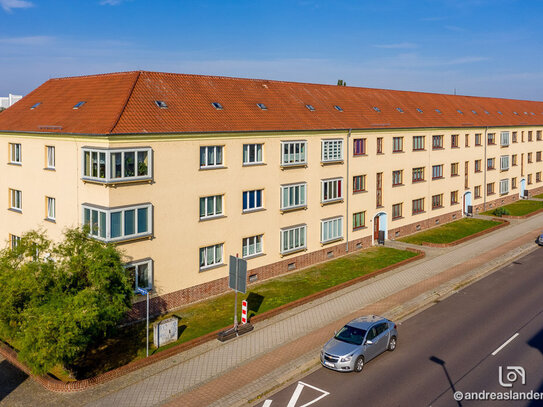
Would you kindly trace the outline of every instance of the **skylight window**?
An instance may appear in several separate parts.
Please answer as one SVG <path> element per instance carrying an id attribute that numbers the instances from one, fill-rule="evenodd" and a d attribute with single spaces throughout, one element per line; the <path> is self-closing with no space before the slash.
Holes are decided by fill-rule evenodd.
<path id="1" fill-rule="evenodd" d="M 488 111 L 484 110 L 484 113 L 488 115 L 489 114 L 490 114 Z"/>
<path id="2" fill-rule="evenodd" d="M 343 110 L 340 106 L 336 105 L 334 105 L 334 107 L 337 111 L 342 112 L 343 112 Z"/>
<path id="3" fill-rule="evenodd" d="M 159 100 L 155 100 L 155 103 L 158 107 L 163 109 L 167 109 L 168 107 L 167 103 L 164 101 Z"/>
<path id="4" fill-rule="evenodd" d="M 463 114 L 463 112 L 459 109 L 457 109 L 457 111 L 459 114 Z"/>
<path id="5" fill-rule="evenodd" d="M 528 112 L 524 112 L 525 115 L 528 115 Z"/>
<path id="6" fill-rule="evenodd" d="M 512 112 L 516 115 L 518 115 L 518 113 L 516 111 Z"/>
<path id="7" fill-rule="evenodd" d="M 496 112 L 501 115 L 502 115 L 502 112 L 500 111 Z"/>
<path id="8" fill-rule="evenodd" d="M 315 108 L 311 105 L 307 104 L 305 105 L 307 109 L 311 111 L 315 111 Z"/>
<path id="9" fill-rule="evenodd" d="M 39 103 L 35 103 L 33 106 L 32 105 L 30 109 L 32 110 L 36 108 L 40 105 L 41 105 L 41 102 L 37 102 Z"/>
<path id="10" fill-rule="evenodd" d="M 416 109 L 419 113 L 423 113 L 423 110 L 419 108 L 416 108 Z"/>
<path id="11" fill-rule="evenodd" d="M 220 103 L 216 102 L 212 102 L 212 106 L 216 108 L 218 110 L 222 110 L 223 108 L 223 107 Z"/>
<path id="12" fill-rule="evenodd" d="M 403 109 L 399 107 L 397 107 L 396 110 L 401 113 L 404 113 Z"/>
<path id="13" fill-rule="evenodd" d="M 442 113 L 439 109 L 435 109 L 436 112 L 440 114 L 442 114 Z"/>
<path id="14" fill-rule="evenodd" d="M 474 110 L 472 110 L 473 115 L 474 114 L 476 114 L 478 113 Z"/>
<path id="15" fill-rule="evenodd" d="M 376 108 L 374 105 L 373 110 L 377 112 L 381 112 L 381 111 L 377 106 Z"/>
<path id="16" fill-rule="evenodd" d="M 74 105 L 73 109 L 78 109 L 83 106 L 86 102 L 85 101 L 81 101 L 79 102 L 75 105 Z"/>
<path id="17" fill-rule="evenodd" d="M 257 106 L 262 110 L 268 110 L 267 106 L 265 104 L 261 103 L 257 103 Z"/>
<path id="18" fill-rule="evenodd" d="M 530 112 L 531 115 L 535 115 L 534 112 Z"/>

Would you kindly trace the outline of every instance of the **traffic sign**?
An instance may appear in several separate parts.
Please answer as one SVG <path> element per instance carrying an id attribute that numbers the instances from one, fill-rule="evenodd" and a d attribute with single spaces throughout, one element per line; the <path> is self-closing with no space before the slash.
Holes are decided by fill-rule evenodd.
<path id="1" fill-rule="evenodd" d="M 229 267 L 229 287 L 237 292 L 246 293 L 247 283 L 247 261 L 243 259 L 234 256 L 230 256 Z"/>

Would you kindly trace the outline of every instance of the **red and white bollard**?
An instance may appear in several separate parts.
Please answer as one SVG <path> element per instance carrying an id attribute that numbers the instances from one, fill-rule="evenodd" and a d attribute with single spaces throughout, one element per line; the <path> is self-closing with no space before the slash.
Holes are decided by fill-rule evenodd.
<path id="1" fill-rule="evenodd" d="M 244 300 L 242 302 L 242 309 L 241 314 L 242 312 L 241 319 L 242 324 L 246 324 L 247 322 L 247 302 L 248 301 Z"/>

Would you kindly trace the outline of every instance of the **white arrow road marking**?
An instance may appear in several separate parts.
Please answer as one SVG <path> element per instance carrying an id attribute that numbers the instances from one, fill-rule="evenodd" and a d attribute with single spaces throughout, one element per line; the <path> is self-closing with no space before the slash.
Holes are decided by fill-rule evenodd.
<path id="1" fill-rule="evenodd" d="M 295 407 L 296 403 L 297 402 L 304 387 L 305 386 L 309 387 L 317 391 L 322 393 L 322 395 L 321 395 L 315 399 L 299 407 L 306 407 L 320 400 L 330 394 L 330 393 L 318 388 L 308 384 L 299 381 L 297 386 L 287 406 L 288 407 Z"/>

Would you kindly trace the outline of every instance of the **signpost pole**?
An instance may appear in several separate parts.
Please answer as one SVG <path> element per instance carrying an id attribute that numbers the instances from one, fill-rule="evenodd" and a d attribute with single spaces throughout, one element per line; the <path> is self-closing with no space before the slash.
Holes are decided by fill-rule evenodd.
<path id="1" fill-rule="evenodd" d="M 149 355 L 149 291 L 138 287 L 137 290 L 140 294 L 146 295 L 146 346 L 146 357 L 150 356 Z"/>
<path id="2" fill-rule="evenodd" d="M 236 280 L 235 287 L 235 296 L 234 317 L 234 329 L 236 333 L 236 336 L 238 336 L 238 331 L 237 310 L 237 303 L 238 283 L 238 279 L 239 263 L 238 258 L 239 254 L 236 254 L 236 264 L 235 271 L 236 269 L 235 278 L 235 282 Z"/>

